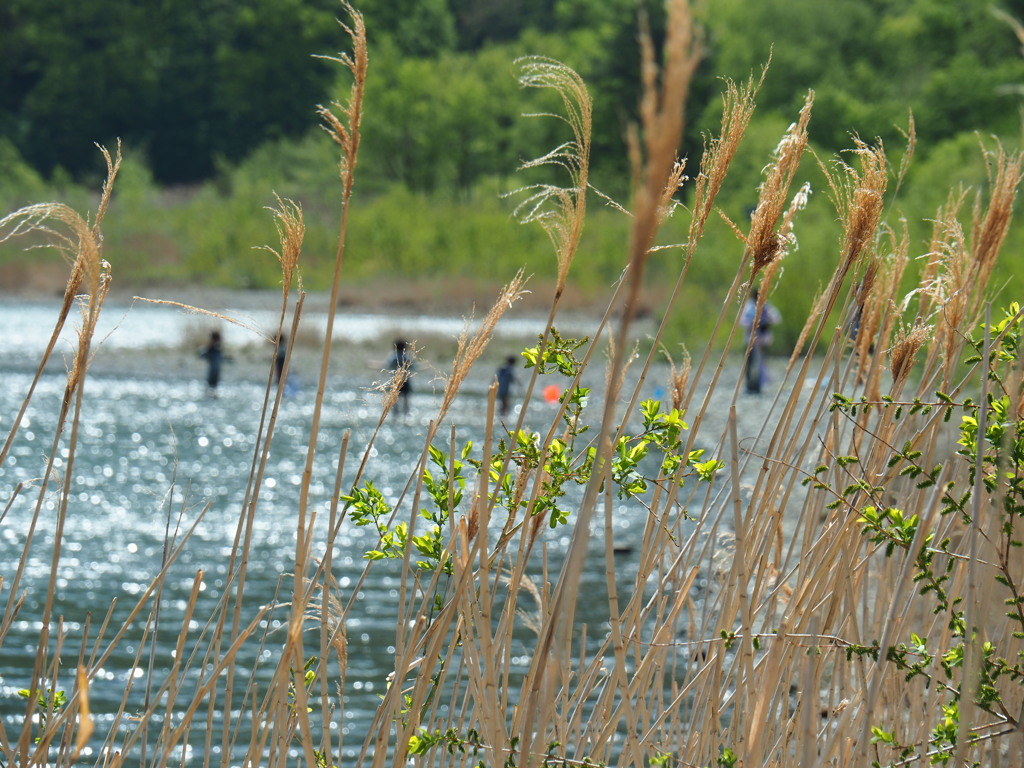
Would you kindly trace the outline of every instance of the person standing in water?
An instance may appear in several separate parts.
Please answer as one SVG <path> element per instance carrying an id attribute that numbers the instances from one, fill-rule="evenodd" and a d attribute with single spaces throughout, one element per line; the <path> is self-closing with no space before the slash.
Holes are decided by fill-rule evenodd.
<path id="1" fill-rule="evenodd" d="M 199 351 L 199 355 L 206 360 L 208 365 L 207 376 L 208 396 L 216 397 L 223 364 L 225 358 L 222 339 L 220 332 L 215 330 L 211 332 L 209 340 L 206 345 Z"/>
<path id="2" fill-rule="evenodd" d="M 281 334 L 277 339 L 276 344 L 274 378 L 275 385 L 281 383 L 285 363 L 287 356 L 287 335 Z"/>
<path id="3" fill-rule="evenodd" d="M 515 381 L 515 373 L 516 357 L 511 355 L 506 358 L 503 365 L 497 369 L 495 376 L 497 381 L 497 396 L 500 415 L 504 417 L 508 412 L 510 408 L 511 389 Z"/>
<path id="4" fill-rule="evenodd" d="M 781 315 L 773 305 L 766 301 L 758 314 L 758 290 L 755 286 L 751 291 L 740 317 L 740 323 L 744 330 L 746 347 L 745 376 L 747 394 L 760 394 L 766 379 L 765 353 L 772 340 L 772 327 L 781 321 Z"/>
<path id="5" fill-rule="evenodd" d="M 411 393 L 412 357 L 409 347 L 408 342 L 400 338 L 395 340 L 393 353 L 387 364 L 387 368 L 392 371 L 393 377 L 402 377 L 399 389 L 397 405 L 399 413 L 408 414 L 409 410 L 409 397 Z"/>

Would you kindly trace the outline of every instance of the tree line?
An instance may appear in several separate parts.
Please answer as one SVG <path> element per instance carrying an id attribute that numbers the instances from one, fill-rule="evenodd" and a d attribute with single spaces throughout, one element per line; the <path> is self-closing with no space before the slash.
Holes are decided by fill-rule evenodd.
<path id="1" fill-rule="evenodd" d="M 79 180 L 95 173 L 98 159 L 92 143 L 111 144 L 117 137 L 143 155 L 157 183 L 168 185 L 206 180 L 270 141 L 296 139 L 315 126 L 314 108 L 344 87 L 331 64 L 314 56 L 334 53 L 339 40 L 337 0 L 101 0 L 70 4 L 57 0 L 10 0 L 0 5 L 0 137 L 31 167 L 46 177 L 62 171 Z M 643 23 L 657 39 L 663 22 L 663 5 L 653 0 L 366 0 L 358 5 L 365 16 L 371 48 L 364 159 L 374 179 L 400 183 L 414 190 L 467 189 L 484 178 L 509 174 L 521 161 L 560 143 L 554 127 L 521 120 L 522 114 L 546 109 L 542 95 L 519 88 L 510 72 L 516 56 L 542 54 L 560 59 L 582 73 L 595 99 L 593 158 L 596 179 L 614 187 L 627 184 L 624 137 L 636 113 L 639 75 L 638 26 Z M 971 130 L 1013 136 L 1019 133 L 1019 92 L 1024 83 L 1024 58 L 1011 26 L 984 0 L 716 0 L 697 9 L 705 58 L 689 98 L 689 129 L 681 151 L 692 156 L 700 152 L 704 133 L 716 127 L 722 76 L 744 81 L 772 60 L 760 97 L 760 114 L 794 116 L 808 89 L 816 90 L 813 140 L 831 152 L 850 146 L 850 134 L 899 142 L 912 110 L 918 136 L 931 146 Z M 1008 17 L 1024 18 L 1024 0 L 1012 0 L 1001 8 Z"/>

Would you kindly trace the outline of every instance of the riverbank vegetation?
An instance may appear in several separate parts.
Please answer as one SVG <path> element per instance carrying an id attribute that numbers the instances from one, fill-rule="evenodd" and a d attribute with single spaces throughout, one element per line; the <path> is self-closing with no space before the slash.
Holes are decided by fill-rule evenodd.
<path id="1" fill-rule="evenodd" d="M 0 80 L 6 96 L 0 110 L 0 199 L 5 211 L 46 198 L 90 208 L 104 168 L 92 144 L 124 143 L 124 161 L 104 242 L 123 288 L 150 294 L 194 284 L 246 289 L 277 286 L 275 265 L 251 249 L 275 236 L 264 212 L 279 195 L 302 204 L 307 232 L 305 283 L 308 290 L 325 291 L 331 280 L 337 199 L 334 161 L 313 118 L 315 107 L 348 90 L 347 78 L 312 56 L 333 51 L 336 9 L 332 0 L 255 3 L 236 9 L 214 1 L 150 15 L 113 0 L 63 15 L 42 2 L 15 0 L 0 11 L 0 48 L 17 53 L 0 60 Z M 557 123 L 523 119 L 524 114 L 558 110 L 551 95 L 518 85 L 512 66 L 517 57 L 541 54 L 564 62 L 585 77 L 595 101 L 590 177 L 595 193 L 583 235 L 589 266 L 578 273 L 570 299 L 581 309 L 597 309 L 619 273 L 618 255 L 629 234 L 630 220 L 596 192 L 628 207 L 631 177 L 625 140 L 640 104 L 636 4 L 632 0 L 493 3 L 370 2 L 366 13 L 374 75 L 366 85 L 367 107 L 342 300 L 400 306 L 422 296 L 463 312 L 486 302 L 507 275 L 523 267 L 546 302 L 554 283 L 541 232 L 519 225 L 513 189 L 553 181 L 547 168 L 516 174 L 521 161 L 560 141 Z M 914 163 L 885 193 L 893 220 L 905 217 L 913 246 L 927 248 L 930 218 L 950 187 L 986 184 L 983 148 L 1017 147 L 1024 66 L 1011 25 L 982 0 L 886 3 L 746 2 L 721 0 L 697 14 L 703 50 L 687 100 L 681 150 L 694 173 L 721 114 L 721 76 L 742 83 L 771 59 L 771 74 L 758 94 L 758 109 L 716 203 L 732 221 L 743 221 L 754 203 L 763 164 L 810 89 L 817 95 L 808 144 L 826 166 L 857 137 L 880 139 L 897 167 L 914 132 Z M 812 190 L 789 265 L 805 278 L 780 288 L 781 343 L 793 346 L 815 294 L 829 278 L 822 258 L 840 234 L 818 164 L 806 162 L 797 173 Z M 722 256 L 694 266 L 672 328 L 678 340 L 691 344 L 711 331 L 708 319 L 743 245 L 717 216 L 705 229 L 707 249 Z M 9 291 L 58 291 L 60 270 L 15 248 L 0 249 L 0 287 Z M 645 301 L 653 311 L 674 279 L 682 248 L 661 251 L 646 270 Z M 1010 284 L 1024 268 L 1012 254 L 1024 252 L 1023 237 L 1015 227 L 996 279 Z M 685 243 L 687 226 L 682 212 L 665 223 L 658 242 L 667 246 Z M 642 3 L 655 40 L 665 33 L 662 3 Z M 86 45 L 89 38 L 120 40 L 124 51 Z M 686 186 L 674 198 L 685 207 L 694 203 Z"/>
<path id="2" fill-rule="evenodd" d="M 770 142 L 762 141 L 772 121 L 754 125 L 755 103 L 773 74 L 723 82 L 721 117 L 698 162 L 680 163 L 686 98 L 700 69 L 699 42 L 685 0 L 671 0 L 661 48 L 645 37 L 637 130 L 631 134 L 628 209 L 615 260 L 584 238 L 595 204 L 590 198 L 594 106 L 584 80 L 571 68 L 547 58 L 518 61 L 521 84 L 545 92 L 558 109 L 556 150 L 538 160 L 549 180 L 515 197 L 549 249 L 545 271 L 553 287 L 548 330 L 522 357 L 530 373 L 518 418 L 494 421 L 495 389 L 486 403 L 495 426 L 475 444 L 446 425 L 444 416 L 503 316 L 528 288 L 516 262 L 491 309 L 460 341 L 436 414 L 405 487 L 389 499 L 374 484 L 374 445 L 329 445 L 319 429 L 331 344 L 325 344 L 295 525 L 295 562 L 271 564 L 285 574 L 279 603 L 253 606 L 246 598 L 249 540 L 283 389 L 268 385 L 247 500 L 239 510 L 228 584 L 214 607 L 201 603 L 202 569 L 176 628 L 160 623 L 161 587 L 189 536 L 170 539 L 159 573 L 137 602 L 129 623 L 177 636 L 173 659 L 135 659 L 152 674 L 146 694 L 129 688 L 109 730 L 95 730 L 87 693 L 108 655 L 126 653 L 121 627 L 62 627 L 50 601 L 41 617 L 18 616 L 24 564 L 5 571 L 0 643 L 20 620 L 39 628 L 38 654 L 26 677 L 20 726 L 0 728 L 0 761 L 5 765 L 72 765 L 84 749 L 96 763 L 341 766 L 348 665 L 347 624 L 366 610 L 357 585 L 338 586 L 331 567 L 347 524 L 372 528 L 380 542 L 366 553 L 365 580 L 389 564 L 401 569 L 393 661 L 370 732 L 359 735 L 357 765 L 491 766 L 724 766 L 1015 765 L 1020 752 L 1024 687 L 1024 572 L 1020 559 L 1024 448 L 1020 305 L 995 305 L 1024 157 L 993 142 L 978 159 L 985 183 L 963 191 L 926 156 L 921 177 L 948 182 L 928 217 L 925 247 L 891 202 L 910 176 L 877 142 L 854 141 L 839 163 L 810 157 L 810 128 L 821 94 L 806 92 Z M 35 505 L 35 525 L 56 525 L 49 590 L 57 590 L 62 527 L 74 488 L 73 463 L 93 326 L 120 268 L 107 249 L 115 215 L 111 195 L 154 195 L 140 168 L 105 153 L 109 182 L 88 221 L 61 204 L 23 209 L 0 221 L 0 237 L 11 238 L 43 223 L 73 263 L 57 327 L 80 305 L 83 328 L 52 450 L 35 489 L 7 488 L 4 505 Z M 311 262 L 336 300 L 362 238 L 387 235 L 355 200 L 372 77 L 362 16 L 347 7 L 345 50 L 333 61 L 349 75 L 345 98 L 320 112 L 340 170 L 341 233 L 330 249 L 318 242 Z M 726 365 L 746 351 L 739 309 L 756 286 L 762 300 L 807 293 L 806 305 L 786 299 L 794 349 L 763 407 L 775 426 L 740 444 L 735 411 L 751 407 L 735 382 L 723 431 L 702 433 L 712 395 L 727 390 Z M 280 198 L 270 219 L 279 240 L 269 255 L 283 289 L 280 323 L 301 322 L 309 230 L 302 207 Z M 564 339 L 556 331 L 563 294 L 597 264 L 607 271 L 606 310 L 587 339 Z M 615 508 L 621 502 L 646 510 L 643 545 L 632 553 L 615 552 Z M 546 375 L 567 385 L 546 431 L 522 429 Z M 634 321 L 652 295 L 662 322 L 649 355 L 634 359 Z M 607 593 L 580 595 L 584 555 L 603 546 Z M 707 334 L 683 351 L 669 339 L 675 313 L 702 315 Z M 216 228 L 193 199 L 167 239 Z M 641 396 L 667 345 L 673 360 L 661 403 Z M 839 223 L 834 238 L 823 225 L 810 260 L 795 262 L 807 220 Z M 579 599 L 607 604 L 606 623 L 582 628 L 573 618 Z M 339 450 L 337 477 L 313 480 L 313 456 Z M 251 643 L 269 650 L 256 670 L 236 663 L 237 649 Z M 805 178 L 824 177 L 816 214 L 806 203 Z M 399 396 L 402 370 L 385 393 L 381 425 Z M 415 191 L 388 187 L 377 200 L 408 201 Z M 634 574 L 629 592 L 616 587 L 623 569 Z M 714 228 L 723 226 L 733 245 L 722 249 Z M 55 474 L 52 460 L 63 451 L 67 471 Z"/>

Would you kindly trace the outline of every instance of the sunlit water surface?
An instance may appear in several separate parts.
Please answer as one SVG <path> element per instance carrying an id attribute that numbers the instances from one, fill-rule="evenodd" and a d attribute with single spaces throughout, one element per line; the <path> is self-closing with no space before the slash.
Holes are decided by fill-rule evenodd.
<path id="1" fill-rule="evenodd" d="M 151 378 L 115 379 L 97 375 L 87 378 L 77 448 L 71 457 L 64 438 L 57 444 L 54 476 L 43 492 L 42 515 L 33 528 L 33 516 L 46 457 L 54 451 L 54 433 L 65 383 L 65 376 L 48 372 L 37 388 L 6 463 L 0 469 L 0 550 L 1 606 L 10 612 L 15 578 L 20 605 L 11 631 L 0 643 L 0 713 L 8 734 L 18 734 L 24 707 L 16 692 L 30 685 L 53 557 L 58 488 L 66 479 L 70 494 L 57 575 L 50 647 L 59 624 L 64 633 L 62 687 L 69 690 L 84 634 L 89 648 L 104 648 L 158 573 L 166 556 L 198 518 L 202 517 L 171 569 L 159 598 L 160 624 L 145 635 L 152 599 L 103 665 L 89 695 L 100 735 L 114 717 L 130 685 L 130 710 L 144 710 L 147 686 L 159 687 L 169 667 L 197 571 L 203 571 L 202 591 L 188 630 L 198 646 L 214 603 L 222 595 L 255 452 L 264 394 L 257 385 L 228 380 L 216 398 L 208 398 L 201 382 L 165 381 L 156 371 Z M 356 598 L 347 622 L 348 656 L 344 700 L 337 704 L 346 760 L 358 754 L 392 666 L 401 577 L 395 563 L 381 563 L 352 595 L 365 563 L 363 553 L 378 546 L 374 531 L 345 522 L 333 559 L 333 574 L 344 602 Z M 295 555 L 296 513 L 313 412 L 314 392 L 306 387 L 283 401 L 259 498 L 251 545 L 245 603 L 251 611 L 287 598 Z M 362 390 L 329 385 L 320 426 L 312 492 L 321 543 L 339 459 L 344 459 L 346 487 L 379 418 L 379 404 Z M 388 419 L 376 440 L 366 475 L 390 500 L 397 499 L 414 471 L 436 403 L 435 395 L 420 391 L 413 396 L 411 416 Z M 593 648 L 604 639 L 607 623 L 606 579 L 599 531 L 582 589 L 590 597 L 579 606 Z M 287 608 L 278 608 L 263 625 L 270 629 L 266 643 L 248 643 L 240 654 L 241 664 L 255 667 L 258 684 L 267 686 L 282 641 Z M 444 447 L 454 425 L 458 444 L 483 441 L 486 413 L 481 396 L 457 399 L 439 435 Z M 29 374 L 5 373 L 0 391 L 0 437 L 5 437 L 31 383 Z M 616 511 L 615 545 L 625 551 L 638 544 L 646 514 L 641 506 L 621 504 Z M 545 533 L 547 564 L 554 576 L 570 535 L 568 527 Z M 206 750 L 200 722 L 188 737 L 187 763 Z M 626 556 L 617 571 L 621 589 L 628 593 L 635 570 Z M 530 659 L 529 633 L 521 637 L 514 661 L 524 670 Z M 340 451 L 345 432 L 350 430 L 349 452 L 342 458 Z M 116 600 L 102 643 L 96 640 Z M 539 408 L 537 429 L 552 415 Z M 314 546 L 314 556 L 324 557 L 323 546 Z"/>

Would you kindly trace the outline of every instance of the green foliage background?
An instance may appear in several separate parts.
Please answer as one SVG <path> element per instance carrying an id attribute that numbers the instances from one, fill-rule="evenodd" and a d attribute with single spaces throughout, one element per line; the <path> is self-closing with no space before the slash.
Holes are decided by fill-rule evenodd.
<path id="1" fill-rule="evenodd" d="M 300 201 L 306 217 L 305 288 L 324 288 L 334 257 L 339 212 L 336 160 L 331 143 L 316 126 L 314 106 L 348 90 L 333 68 L 312 54 L 331 54 L 339 43 L 335 0 L 167 1 L 97 0 L 55 13 L 55 0 L 10 0 L 0 8 L 0 202 L 7 211 L 45 198 L 87 202 L 98 187 L 101 159 L 93 144 L 124 141 L 126 158 L 104 234 L 116 285 L 267 287 L 278 278 L 272 255 L 256 247 L 276 241 L 267 207 L 277 194 Z M 454 305 L 485 302 L 491 290 L 524 266 L 539 292 L 556 267 L 544 232 L 516 223 L 517 187 L 556 180 L 549 169 L 515 174 L 522 161 L 544 154 L 567 138 L 565 126 L 556 119 L 523 117 L 558 110 L 548 94 L 521 88 L 514 77 L 516 57 L 539 54 L 559 59 L 580 72 L 594 96 L 593 185 L 628 208 L 630 172 L 624 138 L 638 102 L 638 12 L 657 39 L 663 22 L 660 3 L 644 0 L 364 0 L 371 58 L 356 200 L 346 257 L 347 285 L 368 285 L 383 296 L 402 283 L 421 281 Z M 1019 147 L 1024 60 L 1012 28 L 984 0 L 716 0 L 697 7 L 706 54 L 691 92 L 684 151 L 695 174 L 705 138 L 717 130 L 723 78 L 745 81 L 771 59 L 757 114 L 720 200 L 723 214 L 742 226 L 772 151 L 811 88 L 816 94 L 810 133 L 820 162 L 828 166 L 857 136 L 884 141 L 895 169 L 903 155 L 912 112 L 918 143 L 911 171 L 891 202 L 891 224 L 907 219 L 914 256 L 926 250 L 929 222 L 950 186 L 962 183 L 984 193 L 987 177 L 979 144 Z M 814 193 L 795 227 L 800 249 L 790 254 L 773 299 L 784 315 L 783 342 L 793 342 L 816 291 L 832 271 L 840 234 L 821 169 L 809 160 L 802 170 Z M 691 269 L 676 322 L 681 340 L 705 332 L 741 259 L 742 244 L 724 222 L 714 223 Z M 621 269 L 628 219 L 595 195 L 572 281 L 582 303 L 601 301 Z M 680 250 L 666 248 L 652 258 L 649 303 L 655 312 L 677 270 Z M 688 214 L 681 208 L 663 234 L 664 244 L 684 242 Z M 7 244 L 0 249 L 0 266 L 42 257 Z M 1019 292 L 1014 276 L 1024 265 L 1003 263 L 1002 283 Z M 1006 253 L 1022 253 L 1020 228 L 1012 232 Z M 1024 19 L 1024 1 L 1003 4 L 1008 15 Z"/>

